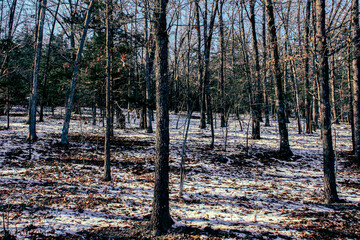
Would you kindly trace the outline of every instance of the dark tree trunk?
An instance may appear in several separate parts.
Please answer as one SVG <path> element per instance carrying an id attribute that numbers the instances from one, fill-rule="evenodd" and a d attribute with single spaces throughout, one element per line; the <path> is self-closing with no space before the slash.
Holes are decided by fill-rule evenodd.
<path id="1" fill-rule="evenodd" d="M 9 21 L 7 37 L 5 34 L 5 38 L 7 42 L 8 46 L 5 47 L 5 53 L 3 57 L 4 58 L 1 66 L 0 73 L 5 75 L 7 87 L 6 86 L 6 91 L 5 100 L 1 99 L 0 102 L 0 115 L 6 114 L 5 113 L 5 108 L 4 104 L 6 105 L 7 125 L 7 129 L 11 128 L 10 127 L 10 84 L 8 79 L 9 77 L 8 63 L 9 59 L 9 53 L 11 50 L 12 41 L 13 25 L 15 14 L 17 2 L 17 0 L 13 0 L 9 12 Z M 3 2 L 2 0 L 1 17 L 1 23 L 2 25 L 3 11 Z"/>
<path id="2" fill-rule="evenodd" d="M 154 181 L 155 185 L 154 192 L 153 207 L 151 216 L 150 225 L 156 235 L 160 234 L 167 231 L 172 226 L 173 222 L 170 215 L 169 206 L 169 115 L 168 102 L 169 98 L 168 93 L 168 41 L 166 13 L 167 0 L 156 0 L 154 3 L 154 25 L 156 48 L 156 107 L 157 111 L 156 140 L 155 177 Z"/>
<path id="3" fill-rule="evenodd" d="M 325 201 L 327 204 L 339 201 L 336 189 L 336 181 L 334 168 L 335 164 L 335 158 L 332 141 L 331 126 L 331 111 L 329 95 L 329 74 L 328 53 L 328 49 L 325 25 L 325 0 L 316 0 L 316 11 L 317 15 L 316 20 L 317 36 L 318 52 L 319 79 L 318 79 L 320 91 L 320 95 L 321 121 L 322 135 L 323 155 L 324 181 Z"/>
<path id="4" fill-rule="evenodd" d="M 266 8 L 264 5 L 263 10 L 263 24 L 262 29 L 263 39 L 262 37 L 263 43 L 263 87 L 264 105 L 265 125 L 266 126 L 270 126 L 269 113 L 269 103 L 267 87 L 267 53 L 266 34 Z"/>
<path id="5" fill-rule="evenodd" d="M 312 0 L 307 0 L 306 6 L 305 27 L 305 38 L 304 48 L 305 76 L 305 133 L 310 134 L 312 134 L 312 125 L 311 120 L 312 118 L 311 103 L 310 84 L 309 62 L 310 48 L 310 42 L 309 44 L 310 36 L 310 22 L 311 4 Z"/>
<path id="6" fill-rule="evenodd" d="M 352 7 L 351 20 L 352 24 L 353 60 L 353 102 L 354 121 L 355 151 L 354 151 L 357 164 L 360 164 L 360 43 L 359 45 L 360 40 L 359 17 L 359 5 L 358 0 L 352 0 Z"/>
<path id="7" fill-rule="evenodd" d="M 221 127 L 225 127 L 226 126 L 225 115 L 226 110 L 225 108 L 226 104 L 225 89 L 225 49 L 224 30 L 223 13 L 223 10 L 224 0 L 220 0 L 219 17 L 219 21 L 220 41 L 220 80 L 221 100 L 221 105 L 220 109 L 221 113 Z"/>
<path id="8" fill-rule="evenodd" d="M 206 106 L 207 112 L 207 116 L 210 123 L 211 129 L 211 139 L 210 148 L 212 149 L 214 146 L 214 125 L 213 120 L 212 105 L 211 101 L 210 84 L 210 73 L 209 69 L 210 61 L 210 51 L 212 38 L 216 14 L 217 13 L 218 5 L 219 0 L 216 0 L 214 4 L 214 8 L 212 12 L 212 14 L 209 25 L 209 32 L 205 34 L 207 36 L 204 36 L 205 40 L 204 53 L 204 86 L 206 98 L 207 108 Z"/>
<path id="9" fill-rule="evenodd" d="M 289 157 L 293 155 L 289 145 L 287 125 L 286 124 L 285 108 L 282 81 L 279 59 L 278 45 L 277 40 L 274 15 L 272 0 L 266 0 L 266 9 L 268 20 L 268 27 L 270 42 L 271 55 L 273 63 L 272 69 L 273 73 L 273 77 L 276 83 L 277 103 L 278 119 L 278 123 L 280 138 L 280 153 L 285 157 Z"/>
<path id="10" fill-rule="evenodd" d="M 186 61 L 186 102 L 187 110 L 189 113 L 191 108 L 192 102 L 191 96 L 190 81 L 190 59 L 191 47 L 192 27 L 192 5 L 190 1 L 189 10 L 188 28 L 187 31 L 187 51 L 186 56 L 187 54 Z"/>
<path id="11" fill-rule="evenodd" d="M 82 53 L 85 42 L 86 37 L 89 24 L 90 23 L 91 15 L 94 3 L 94 0 L 92 0 L 89 5 L 85 22 L 84 28 L 77 55 L 76 56 L 73 73 L 70 91 L 69 97 L 66 106 L 66 110 L 64 122 L 62 131 L 61 142 L 65 146 L 68 142 L 68 133 L 70 122 L 71 117 L 71 113 L 74 101 L 75 95 L 76 85 L 78 77 L 78 73 L 80 69 L 80 64 L 82 57 Z"/>
<path id="12" fill-rule="evenodd" d="M 111 120 L 111 65 L 111 51 L 110 47 L 111 45 L 110 26 L 111 4 L 111 0 L 106 0 L 106 58 L 107 62 L 106 69 L 106 122 L 105 143 L 104 150 L 105 154 L 104 169 L 104 181 L 111 181 L 110 160 L 110 156 L 111 158 L 110 151 L 111 125 L 112 127 Z"/>
<path id="13" fill-rule="evenodd" d="M 206 91 L 207 85 L 205 73 L 206 65 L 206 46 L 208 35 L 208 26 L 207 7 L 207 0 L 205 0 L 205 7 L 203 23 L 204 28 L 203 32 L 204 36 L 204 63 L 203 67 L 204 71 L 201 89 L 202 87 L 201 94 L 201 101 L 200 120 L 200 127 L 201 129 L 205 129 L 206 127 L 206 115 L 207 107 L 206 103 L 207 103 L 206 95 Z"/>
<path id="14" fill-rule="evenodd" d="M 252 36 L 254 52 L 255 56 L 255 82 L 253 86 L 254 86 L 255 92 L 255 97 L 254 102 L 255 102 L 252 113 L 253 114 L 252 119 L 252 139 L 260 139 L 260 130 L 261 114 L 262 96 L 261 91 L 260 68 L 260 64 L 258 46 L 257 36 L 256 32 L 255 11 L 255 1 L 257 0 L 251 0 L 250 3 L 250 20 L 252 32 Z"/>
<path id="15" fill-rule="evenodd" d="M 149 23 L 148 14 L 149 8 L 149 4 L 148 0 L 146 0 L 144 4 L 145 4 L 145 37 L 146 43 L 147 41 L 145 52 L 146 50 L 146 95 L 147 115 L 147 133 L 153 133 L 152 120 L 152 110 L 150 106 L 151 100 L 152 100 L 151 87 L 151 78 L 150 57 L 150 45 L 149 30 L 148 21 Z"/>
<path id="16" fill-rule="evenodd" d="M 41 52 L 42 48 L 43 36 L 44 25 L 47 0 L 43 0 L 41 7 L 40 20 L 39 18 L 38 31 L 37 29 L 38 35 L 36 47 L 36 53 L 34 63 L 33 82 L 32 86 L 32 90 L 30 100 L 30 112 L 29 121 L 30 119 L 29 126 L 29 132 L 28 141 L 33 142 L 31 141 L 36 141 L 37 138 L 36 133 L 36 109 L 37 105 L 38 89 L 38 84 L 40 65 Z"/>
<path id="17" fill-rule="evenodd" d="M 200 114 L 201 117 L 200 122 L 200 128 L 205 130 L 206 126 L 205 115 L 206 108 L 205 91 L 203 81 L 203 60 L 201 52 L 201 34 L 200 15 L 200 11 L 199 0 L 195 0 L 196 8 L 196 15 L 197 35 L 197 46 L 198 68 L 198 73 L 197 75 L 199 83 Z"/>

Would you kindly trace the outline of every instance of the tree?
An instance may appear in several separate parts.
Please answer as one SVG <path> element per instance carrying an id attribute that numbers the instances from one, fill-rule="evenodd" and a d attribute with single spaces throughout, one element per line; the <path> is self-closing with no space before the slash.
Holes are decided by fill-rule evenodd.
<path id="1" fill-rule="evenodd" d="M 168 41 L 166 13 L 167 0 L 156 0 L 154 3 L 154 11 L 153 15 L 154 19 L 154 25 L 156 49 L 156 106 L 157 112 L 156 116 L 157 120 L 156 131 L 156 139 L 155 180 L 154 196 L 152 206 L 153 207 L 151 216 L 150 225 L 156 235 L 160 234 L 167 231 L 172 226 L 173 222 L 170 215 L 169 206 L 169 115 L 168 102 L 169 98 L 168 93 Z"/>
<path id="2" fill-rule="evenodd" d="M 62 132 L 61 140 L 61 144 L 66 145 L 68 142 L 68 133 L 70 122 L 71 117 L 71 113 L 74 101 L 76 86 L 77 81 L 78 77 L 78 73 L 80 69 L 80 64 L 82 57 L 82 53 L 84 46 L 87 33 L 91 17 L 92 11 L 94 4 L 94 0 L 92 0 L 89 4 L 85 21 L 84 28 L 81 39 L 79 48 L 75 60 L 73 73 L 70 91 L 69 97 L 66 106 L 66 110 L 64 122 Z"/>
<path id="3" fill-rule="evenodd" d="M 355 157 L 356 161 L 360 166 L 360 40 L 359 17 L 359 4 L 357 0 L 353 0 L 352 3 L 351 19 L 352 25 L 352 37 L 353 59 L 353 100 L 353 105 L 354 127 L 354 135 L 355 145 L 354 143 L 355 149 Z"/>
<path id="4" fill-rule="evenodd" d="M 105 142 L 104 151 L 105 149 L 104 174 L 104 181 L 111 181 L 110 161 L 110 157 L 111 157 L 110 153 L 111 127 L 112 127 L 111 120 L 111 109 L 112 105 L 111 98 L 111 46 L 110 25 L 110 21 L 111 11 L 112 5 L 111 0 L 106 0 L 106 63 L 107 61 L 106 68 L 106 123 Z"/>
<path id="5" fill-rule="evenodd" d="M 260 130 L 261 114 L 262 96 L 260 87 L 261 83 L 260 78 L 260 64 L 258 46 L 257 36 L 256 32 L 255 13 L 255 6 L 256 0 L 251 0 L 250 3 L 250 18 L 252 34 L 253 45 L 255 58 L 255 82 L 254 86 L 255 92 L 255 98 L 254 105 L 252 108 L 252 138 L 255 139 L 260 139 Z"/>
<path id="6" fill-rule="evenodd" d="M 8 34 L 7 35 L 4 41 L 1 42 L 1 46 L 3 50 L 4 54 L 3 57 L 4 59 L 1 65 L 0 72 L 3 75 L 0 77 L 0 81 L 3 77 L 5 80 L 6 88 L 4 92 L 6 92 L 6 100 L 4 101 L 0 100 L 0 115 L 4 114 L 5 106 L 4 108 L 3 103 L 5 103 L 7 108 L 6 110 L 7 114 L 7 129 L 11 128 L 10 127 L 10 95 L 9 68 L 9 57 L 11 50 L 13 47 L 13 25 L 15 16 L 15 12 L 17 4 L 17 0 L 13 0 L 9 12 Z M 1 22 L 2 24 L 3 10 L 3 3 L 2 1 L 1 12 Z M 1 29 L 0 29 L 0 35 L 1 33 Z M 4 31 L 5 33 L 5 28 Z"/>
<path id="7" fill-rule="evenodd" d="M 197 51 L 198 67 L 198 71 L 197 76 L 199 83 L 200 109 L 201 113 L 200 128 L 205 130 L 206 126 L 205 115 L 206 104 L 205 95 L 205 91 L 203 85 L 203 80 L 204 82 L 203 75 L 203 57 L 201 53 L 201 34 L 200 15 L 200 11 L 199 0 L 195 0 L 196 8 L 196 16 L 197 44 Z"/>
<path id="8" fill-rule="evenodd" d="M 336 189 L 336 183 L 334 165 L 335 167 L 335 157 L 332 143 L 331 124 L 331 112 L 329 90 L 329 68 L 328 57 L 329 53 L 325 25 L 325 0 L 316 0 L 316 27 L 317 31 L 318 57 L 319 67 L 318 71 L 319 75 L 318 82 L 320 90 L 320 95 L 321 123 L 322 134 L 323 156 L 324 181 L 325 201 L 328 204 L 340 201 L 339 200 Z"/>
<path id="9" fill-rule="evenodd" d="M 264 4 L 263 9 L 262 29 L 263 38 L 262 36 L 263 46 L 263 67 L 262 65 L 263 71 L 263 84 L 264 108 L 265 122 L 265 126 L 270 126 L 269 113 L 269 101 L 267 85 L 267 53 L 266 34 L 266 8 Z"/>
<path id="10" fill-rule="evenodd" d="M 206 98 L 206 107 L 208 120 L 210 121 L 211 133 L 211 137 L 212 137 L 210 145 L 210 149 L 214 148 L 214 128 L 213 119 L 212 106 L 210 88 L 210 72 L 209 68 L 210 62 L 210 57 L 211 43 L 212 39 L 215 20 L 216 15 L 218 7 L 218 4 L 219 0 L 215 0 L 212 13 L 209 24 L 209 29 L 207 29 L 207 0 L 205 2 L 205 6 L 204 29 L 204 71 L 203 78 L 204 76 L 203 85 L 203 94 L 205 94 Z M 203 100 L 204 102 L 204 98 L 203 96 Z M 203 115 L 200 116 L 203 117 Z"/>
<path id="11" fill-rule="evenodd" d="M 273 5 L 271 0 L 266 0 L 265 5 L 266 3 L 266 10 L 268 21 L 268 29 L 270 41 L 269 40 L 270 46 L 271 55 L 273 63 L 272 69 L 273 77 L 276 83 L 276 87 L 277 101 L 276 99 L 277 107 L 278 125 L 279 129 L 280 139 L 280 154 L 285 157 L 289 157 L 293 155 L 289 145 L 288 136 L 288 132 L 286 124 L 284 97 L 283 91 L 282 80 L 279 62 L 279 56 L 277 38 L 275 23 Z"/>
<path id="12" fill-rule="evenodd" d="M 212 140 L 209 148 L 213 148 L 214 142 L 214 128 L 213 123 L 211 99 L 209 82 L 210 78 L 210 70 L 209 72 L 210 59 L 211 41 L 212 41 L 214 25 L 218 7 L 219 0 L 215 0 L 213 7 L 212 13 L 210 19 L 209 26 L 208 28 L 207 7 L 207 0 L 205 0 L 205 10 L 203 22 L 204 22 L 204 50 L 203 81 L 201 101 L 200 126 L 202 129 L 206 127 L 205 116 L 205 109 L 207 112 L 208 121 L 209 121 L 211 125 Z"/>
<path id="13" fill-rule="evenodd" d="M 146 96 L 147 116 L 147 133 L 153 133 L 152 123 L 153 113 L 151 108 L 150 105 L 152 99 L 151 84 L 151 70 L 152 70 L 150 66 L 150 45 L 149 28 L 148 24 L 149 20 L 148 17 L 149 5 L 149 1 L 145 0 L 145 14 L 144 12 L 145 18 L 145 32 L 146 50 L 145 48 L 146 54 L 146 72 L 145 76 L 146 80 Z"/>
<path id="14" fill-rule="evenodd" d="M 43 38 L 43 34 L 45 19 L 45 15 L 47 0 L 43 0 L 42 4 L 41 5 L 40 17 L 38 25 L 38 31 L 37 29 L 38 34 L 36 46 L 36 53 L 34 63 L 34 70 L 33 77 L 32 90 L 30 100 L 30 107 L 29 105 L 30 110 L 29 121 L 30 119 L 29 126 L 29 130 L 28 141 L 32 142 L 37 140 L 36 131 L 36 113 L 38 93 L 38 83 L 40 66 L 40 62 L 42 47 Z"/>
<path id="15" fill-rule="evenodd" d="M 220 42 L 220 88 L 221 94 L 220 98 L 221 123 L 221 127 L 225 127 L 226 125 L 225 108 L 226 104 L 225 97 L 225 51 L 224 27 L 223 12 L 223 8 L 225 1 L 226 0 L 222 0 L 220 1 L 219 14 L 219 22 Z"/>
<path id="16" fill-rule="evenodd" d="M 312 0 L 307 0 L 306 6 L 305 21 L 305 34 L 304 41 L 305 39 L 304 46 L 304 54 L 305 70 L 304 68 L 305 74 L 305 126 L 305 133 L 310 134 L 312 133 L 312 129 L 311 118 L 312 118 L 311 111 L 311 104 L 310 83 L 309 65 L 310 45 L 310 24 L 311 4 Z"/>

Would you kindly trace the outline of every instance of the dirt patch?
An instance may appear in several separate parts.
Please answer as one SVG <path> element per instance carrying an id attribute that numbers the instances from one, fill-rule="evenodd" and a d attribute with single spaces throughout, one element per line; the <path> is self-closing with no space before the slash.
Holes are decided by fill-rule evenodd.
<path id="1" fill-rule="evenodd" d="M 341 211 L 321 212 L 313 212 L 306 209 L 301 212 L 292 212 L 290 215 L 293 219 L 283 224 L 287 228 L 294 228 L 301 231 L 304 231 L 302 237 L 308 239 L 360 239 L 360 223 L 358 222 L 359 212 L 358 210 Z"/>
<path id="2" fill-rule="evenodd" d="M 99 144 L 103 145 L 105 141 L 105 139 L 104 135 L 92 134 L 69 134 L 69 142 L 89 142 L 95 144 Z M 150 146 L 154 144 L 154 140 L 139 140 L 123 138 L 124 137 L 122 137 L 115 136 L 110 139 L 112 145 L 121 146 Z"/>

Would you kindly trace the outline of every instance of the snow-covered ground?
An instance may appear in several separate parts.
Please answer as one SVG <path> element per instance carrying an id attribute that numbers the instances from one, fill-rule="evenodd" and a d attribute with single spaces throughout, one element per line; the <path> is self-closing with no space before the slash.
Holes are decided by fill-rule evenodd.
<path id="1" fill-rule="evenodd" d="M 242 115 L 242 131 L 236 116 L 230 116 L 226 149 L 225 144 L 226 129 L 220 127 L 218 117 L 215 132 L 215 146 L 213 150 L 208 149 L 211 139 L 210 129 L 199 129 L 199 113 L 194 113 L 191 122 L 186 151 L 186 175 L 183 198 L 178 198 L 179 182 L 179 168 L 186 118 L 186 113 L 179 115 L 170 114 L 171 157 L 170 162 L 170 209 L 176 227 L 185 225 L 205 229 L 218 229 L 230 233 L 235 238 L 276 238 L 280 239 L 325 238 L 360 238 L 360 195 L 360 170 L 348 164 L 341 153 L 352 150 L 349 124 L 333 125 L 334 141 L 337 154 L 337 179 L 339 196 L 348 203 L 330 206 L 322 204 L 323 198 L 322 150 L 319 130 L 311 135 L 298 134 L 294 119 L 289 125 L 289 138 L 294 157 L 287 160 L 279 160 L 276 153 L 279 145 L 279 140 L 276 120 L 271 120 L 271 127 L 262 127 L 260 140 L 247 139 L 248 116 Z M 25 114 L 11 118 L 11 129 L 0 129 L 0 208 L 5 228 L 19 239 L 29 238 L 33 236 L 55 236 L 78 233 L 83 230 L 106 227 L 116 227 L 125 228 L 132 225 L 135 220 L 147 219 L 151 211 L 153 181 L 155 133 L 149 134 L 137 128 L 140 124 L 133 111 L 126 130 L 115 129 L 112 147 L 112 182 L 102 182 L 103 140 L 104 127 L 100 119 L 93 127 L 88 110 L 81 117 L 77 115 L 70 123 L 70 146 L 66 149 L 58 147 L 63 121 L 59 109 L 53 117 L 49 112 L 44 122 L 37 122 L 38 141 L 32 145 L 32 158 L 28 161 L 29 145 L 26 141 L 28 130 Z M 6 126 L 6 116 L 1 116 L 0 126 Z M 250 150 L 245 152 L 247 143 Z"/>

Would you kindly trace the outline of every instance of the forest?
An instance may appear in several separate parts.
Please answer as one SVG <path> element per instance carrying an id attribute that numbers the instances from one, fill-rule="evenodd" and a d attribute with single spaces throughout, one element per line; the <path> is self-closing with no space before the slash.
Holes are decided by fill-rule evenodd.
<path id="1" fill-rule="evenodd" d="M 360 239 L 360 29 L 358 0 L 152 0 L 0 0 L 0 239 Z"/>

